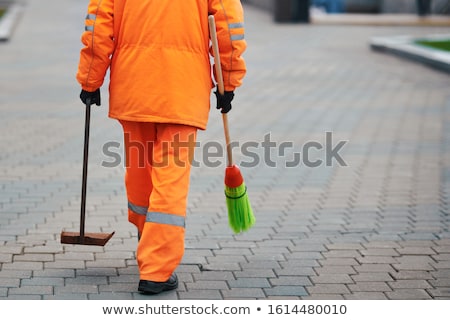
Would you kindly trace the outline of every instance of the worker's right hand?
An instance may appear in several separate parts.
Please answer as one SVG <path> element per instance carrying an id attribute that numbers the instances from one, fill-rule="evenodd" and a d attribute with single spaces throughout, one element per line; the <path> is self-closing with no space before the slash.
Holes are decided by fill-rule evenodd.
<path id="1" fill-rule="evenodd" d="M 101 103 L 100 89 L 95 90 L 97 91 L 91 92 L 83 90 L 81 91 L 80 96 L 81 101 L 86 105 L 88 100 L 89 100 L 90 104 L 95 104 L 100 107 Z"/>

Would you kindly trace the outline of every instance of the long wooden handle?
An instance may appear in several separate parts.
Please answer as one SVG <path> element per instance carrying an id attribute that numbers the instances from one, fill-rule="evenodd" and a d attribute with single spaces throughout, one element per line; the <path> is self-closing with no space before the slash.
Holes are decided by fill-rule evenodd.
<path id="1" fill-rule="evenodd" d="M 85 119 L 85 124 L 84 145 L 83 158 L 82 181 L 81 199 L 80 218 L 80 243 L 84 245 L 85 231 L 85 226 L 86 204 L 87 181 L 88 167 L 89 140 L 90 128 L 90 124 L 91 102 L 89 97 L 86 102 Z"/>
<path id="2" fill-rule="evenodd" d="M 218 91 L 222 96 L 225 92 L 221 65 L 217 37 L 216 26 L 214 16 L 210 15 L 208 18 L 209 23 L 210 35 L 212 44 L 215 66 L 216 74 L 216 78 L 218 85 Z M 227 152 L 227 166 L 233 166 L 233 162 L 231 142 L 229 132 L 228 117 L 226 113 L 223 113 L 222 116 Z"/>

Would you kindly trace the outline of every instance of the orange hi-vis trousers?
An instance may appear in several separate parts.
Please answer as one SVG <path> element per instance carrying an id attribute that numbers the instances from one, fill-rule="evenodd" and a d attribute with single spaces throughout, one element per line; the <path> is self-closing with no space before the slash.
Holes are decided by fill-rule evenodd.
<path id="1" fill-rule="evenodd" d="M 138 228 L 139 243 L 137 249 L 137 259 L 141 280 L 163 282 L 167 280 L 180 263 L 184 253 L 185 224 L 187 201 L 190 179 L 190 170 L 194 152 L 197 128 L 185 125 L 127 121 L 119 120 L 124 130 L 125 160 L 126 171 L 125 182 L 128 200 L 128 220 Z"/>

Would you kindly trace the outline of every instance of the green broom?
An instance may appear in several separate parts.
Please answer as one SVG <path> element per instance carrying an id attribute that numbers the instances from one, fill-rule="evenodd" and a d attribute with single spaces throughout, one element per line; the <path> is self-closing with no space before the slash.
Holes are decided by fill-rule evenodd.
<path id="1" fill-rule="evenodd" d="M 233 163 L 232 150 L 230 142 L 231 142 L 229 133 L 228 118 L 226 113 L 222 114 L 227 150 L 227 167 L 225 173 L 225 193 L 228 212 L 229 224 L 232 230 L 236 233 L 246 231 L 252 227 L 255 222 L 255 218 L 253 212 L 249 199 L 243 177 L 238 166 Z M 208 18 L 214 58 L 216 74 L 218 85 L 218 90 L 220 94 L 224 95 L 224 86 L 221 66 L 218 46 L 216 29 L 214 17 L 210 15 Z"/>

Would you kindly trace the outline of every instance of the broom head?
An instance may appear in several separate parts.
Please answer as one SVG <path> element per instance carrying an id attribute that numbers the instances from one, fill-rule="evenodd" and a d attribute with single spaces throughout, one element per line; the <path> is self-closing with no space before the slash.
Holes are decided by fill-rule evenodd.
<path id="1" fill-rule="evenodd" d="M 238 166 L 233 165 L 226 168 L 225 179 L 225 189 L 226 201 L 228 212 L 229 224 L 232 230 L 236 233 L 246 231 L 252 227 L 255 222 L 255 218 L 251 207 L 243 177 Z"/>

